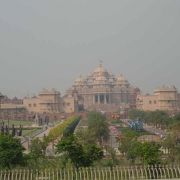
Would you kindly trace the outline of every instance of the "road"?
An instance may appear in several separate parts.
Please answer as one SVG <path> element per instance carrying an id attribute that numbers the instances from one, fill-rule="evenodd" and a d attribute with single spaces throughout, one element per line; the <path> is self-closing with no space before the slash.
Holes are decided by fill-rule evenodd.
<path id="1" fill-rule="evenodd" d="M 52 126 L 47 126 L 47 130 L 45 126 L 44 129 L 45 127 L 44 131 L 41 132 L 33 137 L 31 138 L 41 138 L 39 139 L 43 138 L 43 137 L 48 135 L 51 129 L 55 127 L 64 121 L 60 121 L 62 122 L 56 124 Z M 29 146 L 31 139 L 30 137 L 28 138 L 24 140 L 23 140 L 22 144 L 23 146 L 27 151 L 28 153 Z"/>

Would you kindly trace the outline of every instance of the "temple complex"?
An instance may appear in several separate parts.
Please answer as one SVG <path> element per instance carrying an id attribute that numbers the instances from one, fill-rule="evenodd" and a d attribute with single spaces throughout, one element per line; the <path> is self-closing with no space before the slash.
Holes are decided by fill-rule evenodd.
<path id="1" fill-rule="evenodd" d="M 22 100 L 17 98 L 10 99 L 6 96 L 1 96 L 0 101 L 0 116 L 4 117 L 5 116 L 13 115 L 13 117 L 19 113 L 25 113 L 26 111 L 30 113 L 49 113 L 53 114 L 64 113 L 71 113 L 85 111 L 91 111 L 93 110 L 107 112 L 117 112 L 124 113 L 129 111 L 127 110 L 136 108 L 140 110 L 149 111 L 153 111 L 157 110 L 168 111 L 173 113 L 180 112 L 180 94 L 177 89 L 173 86 L 163 86 L 155 90 L 152 95 L 147 94 L 143 96 L 140 92 L 140 89 L 131 85 L 125 77 L 121 74 L 117 76 L 107 71 L 101 63 L 90 74 L 84 77 L 80 76 L 76 79 L 71 87 L 66 91 L 65 95 L 61 97 L 60 92 L 54 89 L 48 90 L 44 89 L 36 96 L 30 97 L 26 97 Z"/>
<path id="2" fill-rule="evenodd" d="M 76 101 L 77 109 L 81 111 L 82 110 L 87 110 L 110 111 L 117 111 L 124 108 L 135 108 L 136 104 L 136 98 L 140 91 L 139 89 L 132 86 L 121 73 L 119 76 L 116 76 L 106 70 L 102 64 L 98 64 L 100 65 L 89 75 L 85 77 L 80 76 L 80 77 L 76 79 L 72 87 L 67 91 L 65 96 L 63 98 L 65 102 L 67 98 L 71 99 L 70 98 L 75 101 Z M 71 103 L 69 103 L 70 107 Z"/>

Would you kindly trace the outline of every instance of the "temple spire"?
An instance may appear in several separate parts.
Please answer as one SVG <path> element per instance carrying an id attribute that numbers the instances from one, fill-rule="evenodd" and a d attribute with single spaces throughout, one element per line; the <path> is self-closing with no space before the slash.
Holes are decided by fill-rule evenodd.
<path id="1" fill-rule="evenodd" d="M 99 60 L 99 66 L 102 67 L 103 65 L 103 60 Z"/>

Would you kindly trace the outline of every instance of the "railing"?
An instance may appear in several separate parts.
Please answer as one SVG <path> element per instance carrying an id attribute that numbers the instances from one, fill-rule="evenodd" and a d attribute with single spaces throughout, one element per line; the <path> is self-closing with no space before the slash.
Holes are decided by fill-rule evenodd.
<path id="1" fill-rule="evenodd" d="M 180 179 L 180 166 L 170 166 L 142 167 L 138 166 L 136 167 L 132 166 L 134 167 L 124 167 L 102 168 L 81 168 L 77 170 L 78 169 L 58 169 L 36 170 L 26 170 L 28 169 L 20 170 L 1 170 L 0 173 L 0 180 L 135 180 L 156 179 Z"/>

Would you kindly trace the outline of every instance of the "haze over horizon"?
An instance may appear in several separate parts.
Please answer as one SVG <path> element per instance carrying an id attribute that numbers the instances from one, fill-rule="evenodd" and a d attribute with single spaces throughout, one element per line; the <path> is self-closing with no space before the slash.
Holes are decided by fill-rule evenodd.
<path id="1" fill-rule="evenodd" d="M 0 1 L 0 92 L 11 97 L 15 96 L 20 97 L 36 94 L 43 88 L 55 88 L 63 94 L 72 84 L 74 80 L 81 74 L 85 76 L 94 70 L 101 59 L 107 70 L 117 75 L 121 73 L 128 79 L 131 84 L 138 87 L 145 93 L 151 93 L 156 88 L 162 85 L 174 85 L 180 90 L 179 71 L 180 63 L 180 1 L 176 0 L 135 0 L 114 0 L 110 1 L 106 0 L 78 0 L 74 1 L 70 0 L 64 0 L 54 1 L 42 0 L 34 1 L 21 0 L 11 1 Z"/>

